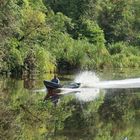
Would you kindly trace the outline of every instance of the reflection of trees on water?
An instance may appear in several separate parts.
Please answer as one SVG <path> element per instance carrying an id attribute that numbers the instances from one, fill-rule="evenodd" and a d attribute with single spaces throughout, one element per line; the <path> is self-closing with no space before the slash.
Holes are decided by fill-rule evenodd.
<path id="1" fill-rule="evenodd" d="M 13 81 L 9 82 L 6 82 L 8 88 L 9 83 L 11 88 L 12 86 L 13 89 L 2 90 L 1 96 L 1 100 L 0 113 L 0 122 L 1 126 L 0 131 L 2 134 L 0 139 L 15 139 L 13 138 L 22 139 L 58 139 L 66 139 L 70 140 L 72 139 L 93 140 L 91 139 L 100 140 L 118 140 L 122 139 L 127 136 L 128 139 L 139 140 L 139 134 L 140 126 L 139 122 L 140 114 L 140 93 L 138 89 L 134 91 L 135 90 L 129 89 L 128 90 L 120 89 L 121 90 L 115 89 L 107 90 L 105 96 L 101 95 L 95 100 L 91 102 L 85 103 L 77 101 L 73 96 L 66 96 L 61 98 L 61 100 L 56 107 L 55 107 L 51 101 L 43 102 L 44 95 L 38 94 L 29 94 L 28 91 L 23 88 L 23 82 L 16 83 Z M 20 107 L 24 105 L 24 109 Z"/>
<path id="2" fill-rule="evenodd" d="M 135 111 L 135 106 L 136 102 L 140 99 L 137 96 L 137 94 L 133 94 L 133 90 L 131 89 L 109 89 L 111 90 L 107 90 L 107 93 L 104 99 L 104 103 L 100 106 L 99 111 L 99 112 L 101 119 L 105 120 L 106 122 L 111 120 L 112 121 L 119 121 L 124 119 L 124 116 L 128 117 L 125 119 L 131 119 L 131 117 L 133 117 L 134 113 L 133 115 L 134 109 Z M 126 113 L 132 113 L 132 114 L 127 115 L 129 114 Z"/>
<path id="3" fill-rule="evenodd" d="M 116 138 L 118 138 L 122 136 L 127 134 L 130 138 L 135 138 L 138 139 L 138 137 L 136 138 L 137 134 L 137 128 L 134 127 L 136 126 L 132 126 L 135 124 L 137 114 L 138 108 L 136 110 L 136 106 L 138 106 L 138 102 L 140 101 L 140 96 L 137 94 L 132 94 L 134 93 L 132 89 L 109 89 L 111 90 L 107 90 L 107 93 L 104 99 L 104 103 L 100 106 L 98 111 L 100 120 L 104 123 L 105 126 L 102 126 L 105 128 L 110 125 L 111 125 L 110 131 L 110 135 Z M 135 89 L 135 91 L 138 91 L 138 89 Z M 140 103 L 139 106 L 140 108 Z M 140 118 L 140 113 L 139 116 Z M 131 135 L 133 136 L 130 136 Z"/>
<path id="4" fill-rule="evenodd" d="M 140 98 L 139 94 L 140 92 L 137 94 L 133 94 L 133 90 L 131 89 L 119 89 L 121 90 L 115 89 L 105 91 L 107 92 L 102 102 L 96 101 L 86 104 L 83 105 L 83 108 L 80 107 L 80 105 L 77 105 L 75 110 L 70 117 L 65 120 L 65 130 L 70 130 L 71 131 L 76 135 L 77 133 L 77 137 L 81 136 L 81 139 L 85 137 L 88 139 L 107 139 L 111 140 L 124 138 L 126 135 L 130 138 L 134 138 L 137 140 L 139 139 L 137 132 L 140 128 L 139 127 L 135 127 L 135 121 L 138 121 L 138 116 L 140 117 L 139 109 L 140 107 Z M 66 131 L 66 135 L 69 137 L 71 136 L 68 131 Z M 134 90 L 138 92 L 138 89 Z M 94 108 L 97 106 L 98 104 L 98 108 Z"/>
<path id="5" fill-rule="evenodd" d="M 34 89 L 35 87 L 35 80 L 33 79 L 24 79 L 24 88 L 27 89 Z"/>

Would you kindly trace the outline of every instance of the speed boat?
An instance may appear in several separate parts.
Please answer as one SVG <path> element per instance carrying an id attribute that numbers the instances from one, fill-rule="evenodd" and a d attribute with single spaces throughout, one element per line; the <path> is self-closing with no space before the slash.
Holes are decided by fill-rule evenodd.
<path id="1" fill-rule="evenodd" d="M 63 86 L 59 84 L 51 81 L 45 80 L 43 82 L 47 89 L 48 88 L 55 89 L 60 88 Z"/>
<path id="2" fill-rule="evenodd" d="M 51 81 L 45 80 L 43 82 L 46 88 L 49 89 L 47 88 L 52 89 L 65 88 L 73 88 L 71 89 L 75 88 L 79 88 L 80 87 L 80 83 L 72 83 L 68 85 L 63 85 L 62 87 L 62 85 Z"/>

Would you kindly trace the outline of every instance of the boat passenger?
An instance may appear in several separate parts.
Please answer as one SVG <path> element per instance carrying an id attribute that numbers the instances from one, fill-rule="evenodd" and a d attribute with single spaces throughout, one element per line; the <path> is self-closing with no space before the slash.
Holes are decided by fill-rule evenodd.
<path id="1" fill-rule="evenodd" d="M 58 91 L 56 89 L 50 88 L 48 86 L 47 91 L 47 93 L 45 97 L 44 96 L 44 101 L 48 99 L 51 99 L 54 104 L 56 105 L 58 101 L 59 97 L 57 93 Z M 58 84 L 60 84 L 60 80 L 58 79 L 56 75 L 54 75 L 54 78 L 50 81 Z"/>
<path id="2" fill-rule="evenodd" d="M 58 84 L 60 84 L 60 80 L 58 79 L 56 75 L 54 75 L 54 78 L 50 81 Z"/>

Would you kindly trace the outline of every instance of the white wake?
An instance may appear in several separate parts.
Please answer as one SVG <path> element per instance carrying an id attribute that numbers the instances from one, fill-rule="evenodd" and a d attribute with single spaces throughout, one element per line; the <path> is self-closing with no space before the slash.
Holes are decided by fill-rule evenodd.
<path id="1" fill-rule="evenodd" d="M 81 83 L 81 86 L 78 88 L 73 89 L 71 88 L 63 88 L 59 89 L 62 91 L 58 94 L 67 94 L 74 93 L 77 99 L 84 101 L 91 101 L 98 97 L 100 92 L 100 89 L 108 89 L 119 88 L 117 89 L 124 88 L 140 88 L 140 78 L 127 79 L 119 80 L 101 81 L 99 79 L 97 75 L 93 72 L 89 71 L 85 71 L 78 74 L 75 78 L 74 82 L 79 83 Z M 36 90 L 36 92 L 42 91 L 42 92 L 46 90 L 44 89 L 40 89 L 42 90 Z"/>
<path id="2" fill-rule="evenodd" d="M 78 98 L 80 100 L 85 101 L 89 101 L 93 100 L 97 97 L 98 97 L 100 90 L 101 89 L 111 89 L 116 88 L 120 89 L 121 88 L 125 89 L 130 88 L 140 88 L 140 78 L 129 79 L 119 80 L 102 81 L 99 80 L 99 79 L 94 72 L 88 71 L 84 72 L 83 72 L 77 75 L 74 81 L 74 82 L 78 83 L 82 83 L 81 84 L 80 88 L 76 89 L 65 89 L 66 93 L 71 92 L 76 92 L 76 98 Z"/>

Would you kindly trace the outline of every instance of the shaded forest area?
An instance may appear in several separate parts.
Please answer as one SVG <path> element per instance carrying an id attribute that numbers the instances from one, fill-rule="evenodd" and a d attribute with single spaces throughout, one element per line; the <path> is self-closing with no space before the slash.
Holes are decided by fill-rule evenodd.
<path id="1" fill-rule="evenodd" d="M 6 72 L 17 73 L 30 73 L 34 71 L 41 72 L 53 72 L 57 70 L 86 69 L 97 69 L 112 68 L 135 67 L 140 67 L 140 0 L 66 0 L 0 0 L 0 73 Z"/>

